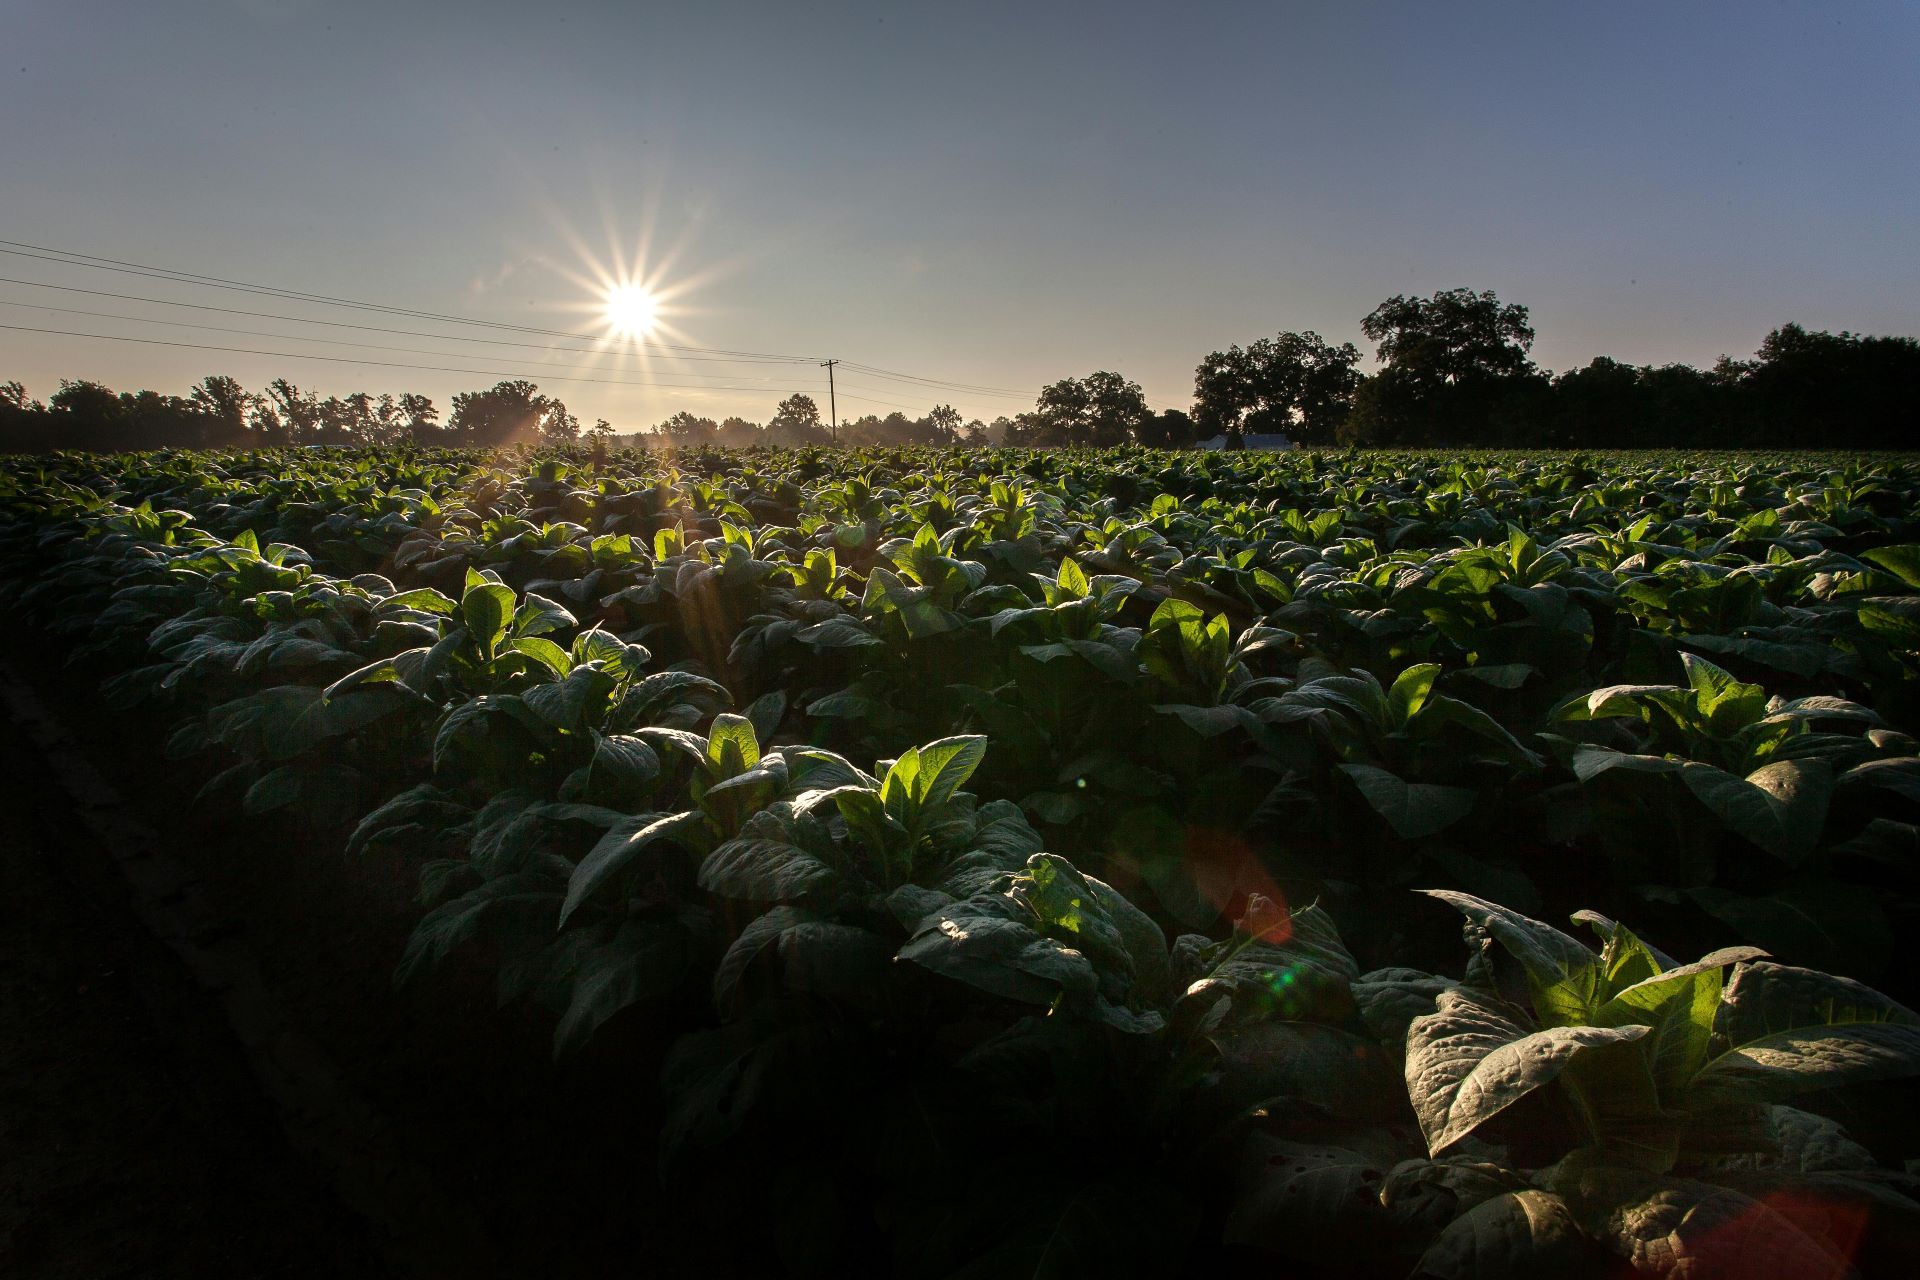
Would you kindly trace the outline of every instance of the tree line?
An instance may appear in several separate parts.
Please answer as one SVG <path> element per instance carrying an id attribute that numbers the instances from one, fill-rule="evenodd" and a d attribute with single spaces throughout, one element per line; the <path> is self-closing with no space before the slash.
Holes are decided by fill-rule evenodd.
<path id="1" fill-rule="evenodd" d="M 827 424 L 814 398 L 798 393 L 780 402 L 766 423 L 678 412 L 648 430 L 623 437 L 603 418 L 584 428 L 563 402 L 522 379 L 454 395 L 444 422 L 433 400 L 418 394 L 318 396 L 281 377 L 252 393 L 228 376 L 208 376 L 185 396 L 115 391 L 94 381 L 67 381 L 42 404 L 17 381 L 0 383 L 0 449 L 21 451 L 425 444 L 480 448 L 582 440 L 676 447 L 822 444 L 1059 447 L 1135 444 L 1182 449 L 1207 439 L 1237 448 L 1247 436 L 1280 434 L 1302 444 L 1390 446 L 1739 447 L 1913 448 L 1916 404 L 1920 404 L 1920 340 L 1811 331 L 1791 322 L 1771 331 L 1750 361 L 1724 356 L 1712 367 L 1631 365 L 1603 356 L 1580 368 L 1550 374 L 1530 358 L 1535 336 L 1527 308 L 1485 292 L 1454 288 L 1425 297 L 1390 297 L 1361 320 L 1361 333 L 1374 344 L 1377 370 L 1365 375 L 1355 343 L 1331 345 L 1315 332 L 1287 332 L 1211 353 L 1196 366 L 1191 408 L 1152 411 L 1139 384 L 1106 370 L 1044 386 L 1031 410 L 985 422 L 939 404 L 920 418 L 897 412 Z"/>

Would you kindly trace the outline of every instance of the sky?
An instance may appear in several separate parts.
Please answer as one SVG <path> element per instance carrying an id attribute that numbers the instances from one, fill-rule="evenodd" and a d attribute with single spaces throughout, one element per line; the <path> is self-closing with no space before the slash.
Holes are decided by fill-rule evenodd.
<path id="1" fill-rule="evenodd" d="M 180 393 L 206 373 L 229 373 L 253 389 L 278 375 L 323 394 L 459 391 L 527 375 L 582 417 L 640 430 L 679 410 L 764 421 L 791 390 L 825 400 L 827 356 L 925 382 L 838 368 L 840 417 L 952 404 L 969 418 L 1019 412 L 1052 380 L 1110 369 L 1142 384 L 1154 408 L 1188 406 L 1195 364 L 1210 351 L 1295 329 L 1361 345 L 1360 319 L 1387 296 L 1466 286 L 1530 308 L 1541 365 L 1565 370 L 1600 354 L 1651 364 L 1749 355 L 1779 323 L 1867 333 L 1920 334 L 1920 5 L 1909 3 L 1089 3 L 337 3 L 324 0 L 0 1 L 1 325 L 144 338 L 141 343 L 0 329 L 0 372 L 43 399 L 66 377 Z M 24 245 L 541 332 L 537 334 L 382 314 L 32 258 Z M 605 339 L 602 284 L 624 273 L 659 293 L 662 325 L 650 343 Z M 272 314 L 272 319 L 97 296 L 102 292 Z M 812 358 L 730 363 L 715 352 Z"/>

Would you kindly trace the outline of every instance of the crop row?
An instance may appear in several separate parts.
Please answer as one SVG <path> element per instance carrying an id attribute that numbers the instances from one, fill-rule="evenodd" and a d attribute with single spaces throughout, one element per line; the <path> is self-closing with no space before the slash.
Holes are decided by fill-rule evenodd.
<path id="1" fill-rule="evenodd" d="M 167 751 L 213 758 L 207 798 L 341 824 L 350 854 L 385 845 L 418 862 L 423 913 L 399 967 L 404 980 L 480 948 L 507 1000 L 553 1007 L 556 1053 L 576 1051 L 613 1017 L 648 1018 L 703 987 L 713 1011 L 670 1055 L 660 1158 L 677 1176 L 735 1180 L 750 1167 L 770 1200 L 826 1184 L 847 1198 L 806 1220 L 736 1192 L 731 1212 L 780 1220 L 784 1265 L 800 1270 L 869 1233 L 891 1241 L 900 1270 L 1066 1274 L 1250 1249 L 1363 1274 L 1573 1271 L 1618 1255 L 1655 1275 L 1717 1265 L 1830 1275 L 1893 1255 L 1918 1221 L 1902 1124 L 1850 1137 L 1833 1115 L 1782 1102 L 1816 1090 L 1845 1101 L 1920 1066 L 1920 1022 L 1858 977 L 1907 995 L 1895 938 L 1913 916 L 1920 557 L 1905 464 L 1662 459 L 844 453 L 530 458 L 396 451 L 348 455 L 57 457 L 13 464 L 0 479 L 0 554 L 17 603 L 114 675 L 111 698 L 155 703 L 178 720 Z M 1704 960 L 1681 965 L 1615 920 L 1624 919 Z M 1534 919 L 1575 910 L 1594 946 Z M 1468 964 L 1452 978 L 1453 922 L 1465 916 Z"/>

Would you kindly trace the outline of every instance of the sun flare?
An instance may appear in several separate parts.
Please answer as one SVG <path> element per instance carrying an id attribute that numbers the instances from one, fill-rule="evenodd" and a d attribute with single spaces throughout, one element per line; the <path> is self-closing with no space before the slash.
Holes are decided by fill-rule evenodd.
<path id="1" fill-rule="evenodd" d="M 637 283 L 617 284 L 607 291 L 605 302 L 605 317 L 609 326 L 616 334 L 632 338 L 646 337 L 652 332 L 658 320 L 659 308 L 658 300 L 648 289 Z"/>

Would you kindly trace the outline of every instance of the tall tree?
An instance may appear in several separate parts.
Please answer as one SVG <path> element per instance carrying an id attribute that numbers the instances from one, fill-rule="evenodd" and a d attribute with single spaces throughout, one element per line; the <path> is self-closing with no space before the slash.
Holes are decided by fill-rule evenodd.
<path id="1" fill-rule="evenodd" d="M 1191 447 L 1196 438 L 1195 422 L 1186 412 L 1176 409 L 1167 409 L 1144 420 L 1137 431 L 1137 442 L 1155 448 L 1179 449 Z"/>
<path id="2" fill-rule="evenodd" d="M 459 393 L 454 397 L 448 427 L 465 446 L 483 448 L 498 448 L 520 443 L 531 443 L 544 438 L 572 438 L 578 434 L 578 424 L 561 401 L 541 394 L 535 384 L 521 379 L 500 382 L 486 391 Z"/>
<path id="3" fill-rule="evenodd" d="M 677 447 L 691 447 L 711 444 L 719 427 L 712 419 L 698 416 L 682 409 L 655 427 L 655 434 L 671 445 Z"/>
<path id="4" fill-rule="evenodd" d="M 1043 446 L 1094 447 L 1117 445 L 1129 441 L 1150 412 L 1140 386 L 1113 372 L 1099 371 L 1080 379 L 1068 378 L 1042 388 L 1032 415 L 1038 422 L 1031 444 Z"/>
<path id="5" fill-rule="evenodd" d="M 1274 337 L 1212 353 L 1195 370 L 1194 428 L 1205 438 L 1224 433 L 1232 447 L 1245 434 L 1291 434 L 1310 441 L 1330 441 L 1351 407 L 1353 393 L 1362 380 L 1356 368 L 1360 351 L 1350 342 L 1333 348 L 1315 332 L 1283 332 Z"/>
<path id="6" fill-rule="evenodd" d="M 795 393 L 779 403 L 765 430 L 767 442 L 775 444 L 797 446 L 818 443 L 825 439 L 827 434 L 823 427 L 819 407 L 809 395 Z"/>
<path id="7" fill-rule="evenodd" d="M 1527 355 L 1535 338 L 1525 306 L 1500 303 L 1494 292 L 1454 289 L 1435 293 L 1431 298 L 1393 296 L 1362 320 L 1362 333 L 1377 343 L 1376 356 L 1386 367 L 1358 390 L 1342 439 L 1354 443 L 1488 443 L 1523 427 L 1512 406 L 1538 401 L 1544 380 Z"/>
<path id="8" fill-rule="evenodd" d="M 429 443 L 441 433 L 437 423 L 438 409 L 429 397 L 415 393 L 403 393 L 398 400 L 403 431 L 407 437 L 417 443 Z"/>
<path id="9" fill-rule="evenodd" d="M 934 445 L 950 446 L 957 442 L 963 421 L 962 415 L 949 404 L 940 404 L 931 409 L 925 420 Z"/>
<path id="10" fill-rule="evenodd" d="M 212 435 L 224 443 L 240 444 L 243 440 L 247 429 L 246 417 L 252 398 L 235 379 L 222 375 L 207 375 L 191 389 L 188 399 L 198 412 L 211 419 Z"/>

